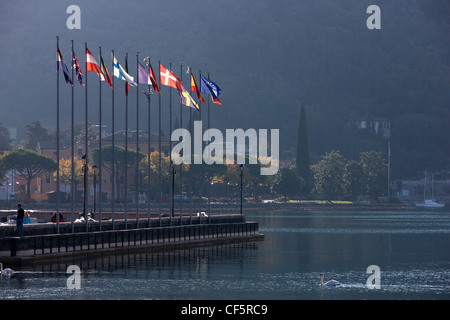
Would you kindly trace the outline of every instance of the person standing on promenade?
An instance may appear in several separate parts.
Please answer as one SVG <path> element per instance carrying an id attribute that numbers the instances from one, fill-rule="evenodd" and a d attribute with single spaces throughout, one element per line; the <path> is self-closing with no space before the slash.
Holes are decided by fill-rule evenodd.
<path id="1" fill-rule="evenodd" d="M 22 208 L 20 203 L 18 203 L 17 206 L 18 210 L 17 211 L 16 223 L 17 227 L 17 232 L 19 237 L 23 237 L 24 233 L 23 225 L 24 213 L 24 209 Z"/>

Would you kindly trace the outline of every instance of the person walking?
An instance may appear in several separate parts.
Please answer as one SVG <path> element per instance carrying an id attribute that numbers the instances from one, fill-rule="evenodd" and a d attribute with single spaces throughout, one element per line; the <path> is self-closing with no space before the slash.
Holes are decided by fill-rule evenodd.
<path id="1" fill-rule="evenodd" d="M 17 205 L 18 211 L 17 209 L 17 214 L 16 221 L 18 237 L 23 237 L 24 233 L 23 224 L 24 214 L 24 210 L 19 202 Z"/>

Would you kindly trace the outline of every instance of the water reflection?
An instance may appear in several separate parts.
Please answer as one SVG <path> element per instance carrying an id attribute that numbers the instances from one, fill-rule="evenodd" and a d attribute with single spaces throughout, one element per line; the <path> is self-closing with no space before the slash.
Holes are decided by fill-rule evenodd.
<path id="1" fill-rule="evenodd" d="M 86 256 L 50 262 L 42 262 L 21 268 L 14 278 L 0 280 L 0 294 L 6 299 L 272 299 L 450 299 L 450 249 L 450 218 L 449 213 L 383 212 L 316 212 L 294 211 L 280 212 L 268 211 L 248 214 L 247 219 L 258 221 L 265 236 L 264 241 L 258 241 L 160 251 L 147 251 Z M 67 290 L 66 285 L 66 267 L 72 264 L 78 265 L 82 272 L 82 290 Z M 371 290 L 366 287 L 366 268 L 373 263 L 381 268 L 381 290 Z M 319 288 L 319 272 L 325 272 L 326 278 L 334 278 L 344 284 L 342 288 Z"/>

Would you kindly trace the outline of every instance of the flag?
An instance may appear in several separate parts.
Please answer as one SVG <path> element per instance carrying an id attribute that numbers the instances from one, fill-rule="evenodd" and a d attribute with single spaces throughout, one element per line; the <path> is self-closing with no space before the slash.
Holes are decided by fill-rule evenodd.
<path id="1" fill-rule="evenodd" d="M 151 64 L 149 60 L 149 72 L 151 79 L 153 87 L 155 91 L 155 92 L 159 92 L 161 95 L 161 92 L 159 88 L 158 83 L 156 79 L 156 77 Z"/>
<path id="2" fill-rule="evenodd" d="M 221 89 L 212 81 L 208 79 L 201 75 L 201 93 L 211 94 L 213 99 L 213 103 L 217 103 L 217 98 L 221 92 Z"/>
<path id="3" fill-rule="evenodd" d="M 138 83 L 152 85 L 152 82 L 149 74 L 142 65 L 142 64 L 138 62 Z"/>
<path id="4" fill-rule="evenodd" d="M 113 72 L 114 76 L 120 79 L 127 81 L 130 85 L 135 86 L 136 86 L 136 83 L 134 82 L 134 78 L 128 74 L 125 70 L 118 62 L 118 61 L 114 55 L 113 59 L 114 63 L 114 68 Z"/>
<path id="5" fill-rule="evenodd" d="M 105 81 L 105 77 L 100 67 L 95 59 L 86 46 L 86 59 L 85 68 L 86 72 L 88 71 L 92 71 L 97 73 L 101 81 Z"/>
<path id="6" fill-rule="evenodd" d="M 174 88 L 181 92 L 183 91 L 182 83 L 180 79 L 175 76 L 171 71 L 167 69 L 161 64 L 160 65 L 160 73 L 161 81 L 160 79 L 161 84 Z"/>
<path id="7" fill-rule="evenodd" d="M 81 69 L 78 62 L 77 58 L 73 49 L 72 47 L 71 59 L 72 61 L 72 69 L 75 69 L 76 75 L 77 78 L 80 84 L 80 85 L 84 86 L 82 74 Z"/>
<path id="8" fill-rule="evenodd" d="M 100 65 L 102 72 L 111 88 L 112 90 L 113 88 L 112 80 L 104 62 L 101 55 L 100 56 Z"/>
<path id="9" fill-rule="evenodd" d="M 190 95 L 188 91 L 187 92 L 183 86 L 181 86 L 182 90 L 183 91 L 178 91 L 180 95 L 181 101 L 182 104 L 195 109 L 195 110 L 199 111 L 200 107 Z"/>
<path id="10" fill-rule="evenodd" d="M 138 78 L 138 82 L 144 84 L 152 85 L 155 91 L 160 93 L 159 88 L 157 84 L 155 77 L 154 79 L 154 74 L 150 64 L 150 71 L 153 75 L 149 74 L 142 65 L 141 63 L 138 63 L 138 73 L 139 71 Z"/>
<path id="11" fill-rule="evenodd" d="M 62 56 L 59 49 L 59 47 L 57 44 L 57 70 L 63 70 L 63 72 L 65 79 L 66 83 L 72 85 L 73 87 L 73 83 L 71 78 L 69 74 L 69 71 L 66 65 L 63 60 Z"/>
<path id="12" fill-rule="evenodd" d="M 194 77 L 192 73 L 191 74 L 191 91 L 196 92 L 198 99 L 204 103 L 205 103 L 205 100 L 203 98 L 197 85 Z"/>
<path id="13" fill-rule="evenodd" d="M 221 101 L 216 97 L 215 100 L 212 94 L 211 96 L 212 102 L 219 105 L 222 105 Z"/>

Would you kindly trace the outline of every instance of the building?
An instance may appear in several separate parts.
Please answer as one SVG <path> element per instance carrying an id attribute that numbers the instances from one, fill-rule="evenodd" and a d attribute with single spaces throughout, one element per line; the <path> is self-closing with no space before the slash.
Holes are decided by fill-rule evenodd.
<path id="1" fill-rule="evenodd" d="M 39 177 L 33 181 L 31 188 L 32 198 L 38 201 L 48 201 L 48 193 L 56 191 L 56 172 L 45 176 Z M 139 131 L 139 151 L 147 155 L 149 148 L 151 153 L 159 150 L 159 138 L 157 134 L 150 134 L 150 142 L 148 132 L 143 131 Z M 125 130 L 115 132 L 114 141 L 115 146 L 125 148 L 126 142 L 128 145 L 128 150 L 136 150 L 136 130 L 128 130 L 128 134 L 125 134 Z M 39 141 L 37 145 L 36 151 L 40 154 L 50 157 L 56 161 L 57 159 L 56 141 Z M 105 168 L 102 172 L 102 198 L 104 202 L 111 198 L 112 186 L 112 174 Z M 99 183 L 98 178 L 98 169 L 91 173 L 91 169 L 89 177 L 89 186 L 88 191 L 89 201 L 93 201 L 95 194 L 98 200 Z M 86 146 L 84 142 L 75 142 L 74 147 L 74 162 L 81 161 L 86 152 Z M 64 179 L 60 171 L 60 191 L 65 192 L 68 196 L 68 201 L 70 201 L 71 189 L 71 179 Z M 75 178 L 75 202 L 82 202 L 84 183 Z M 71 146 L 60 146 L 60 161 L 69 160 L 71 165 L 72 150 Z M 92 151 L 100 147 L 99 135 L 97 138 L 89 142 L 87 153 L 88 159 L 92 159 Z M 128 192 L 130 193 L 131 186 L 135 180 L 135 169 L 128 169 Z M 163 138 L 161 143 L 161 147 L 163 154 L 168 155 L 170 150 L 170 144 L 168 140 Z M 107 134 L 101 140 L 102 147 L 112 145 L 112 134 Z M 125 184 L 122 178 L 119 184 L 119 198 L 125 198 Z M 80 176 L 82 169 L 79 168 L 85 163 L 83 160 L 79 166 L 75 166 L 76 174 Z M 94 178 L 97 182 L 95 188 L 93 182 Z M 131 200 L 135 198 L 129 195 L 128 199 Z M 121 200 L 116 197 L 117 202 Z M 89 165 L 93 165 L 92 160 Z"/>
<path id="2" fill-rule="evenodd" d="M 382 135 L 383 138 L 388 139 L 390 138 L 390 134 L 391 124 L 390 120 L 385 119 L 383 118 L 379 118 L 366 116 L 361 118 L 360 118 L 356 126 L 360 129 L 364 129 L 373 130 L 374 134 L 378 135 L 378 134 Z"/>

